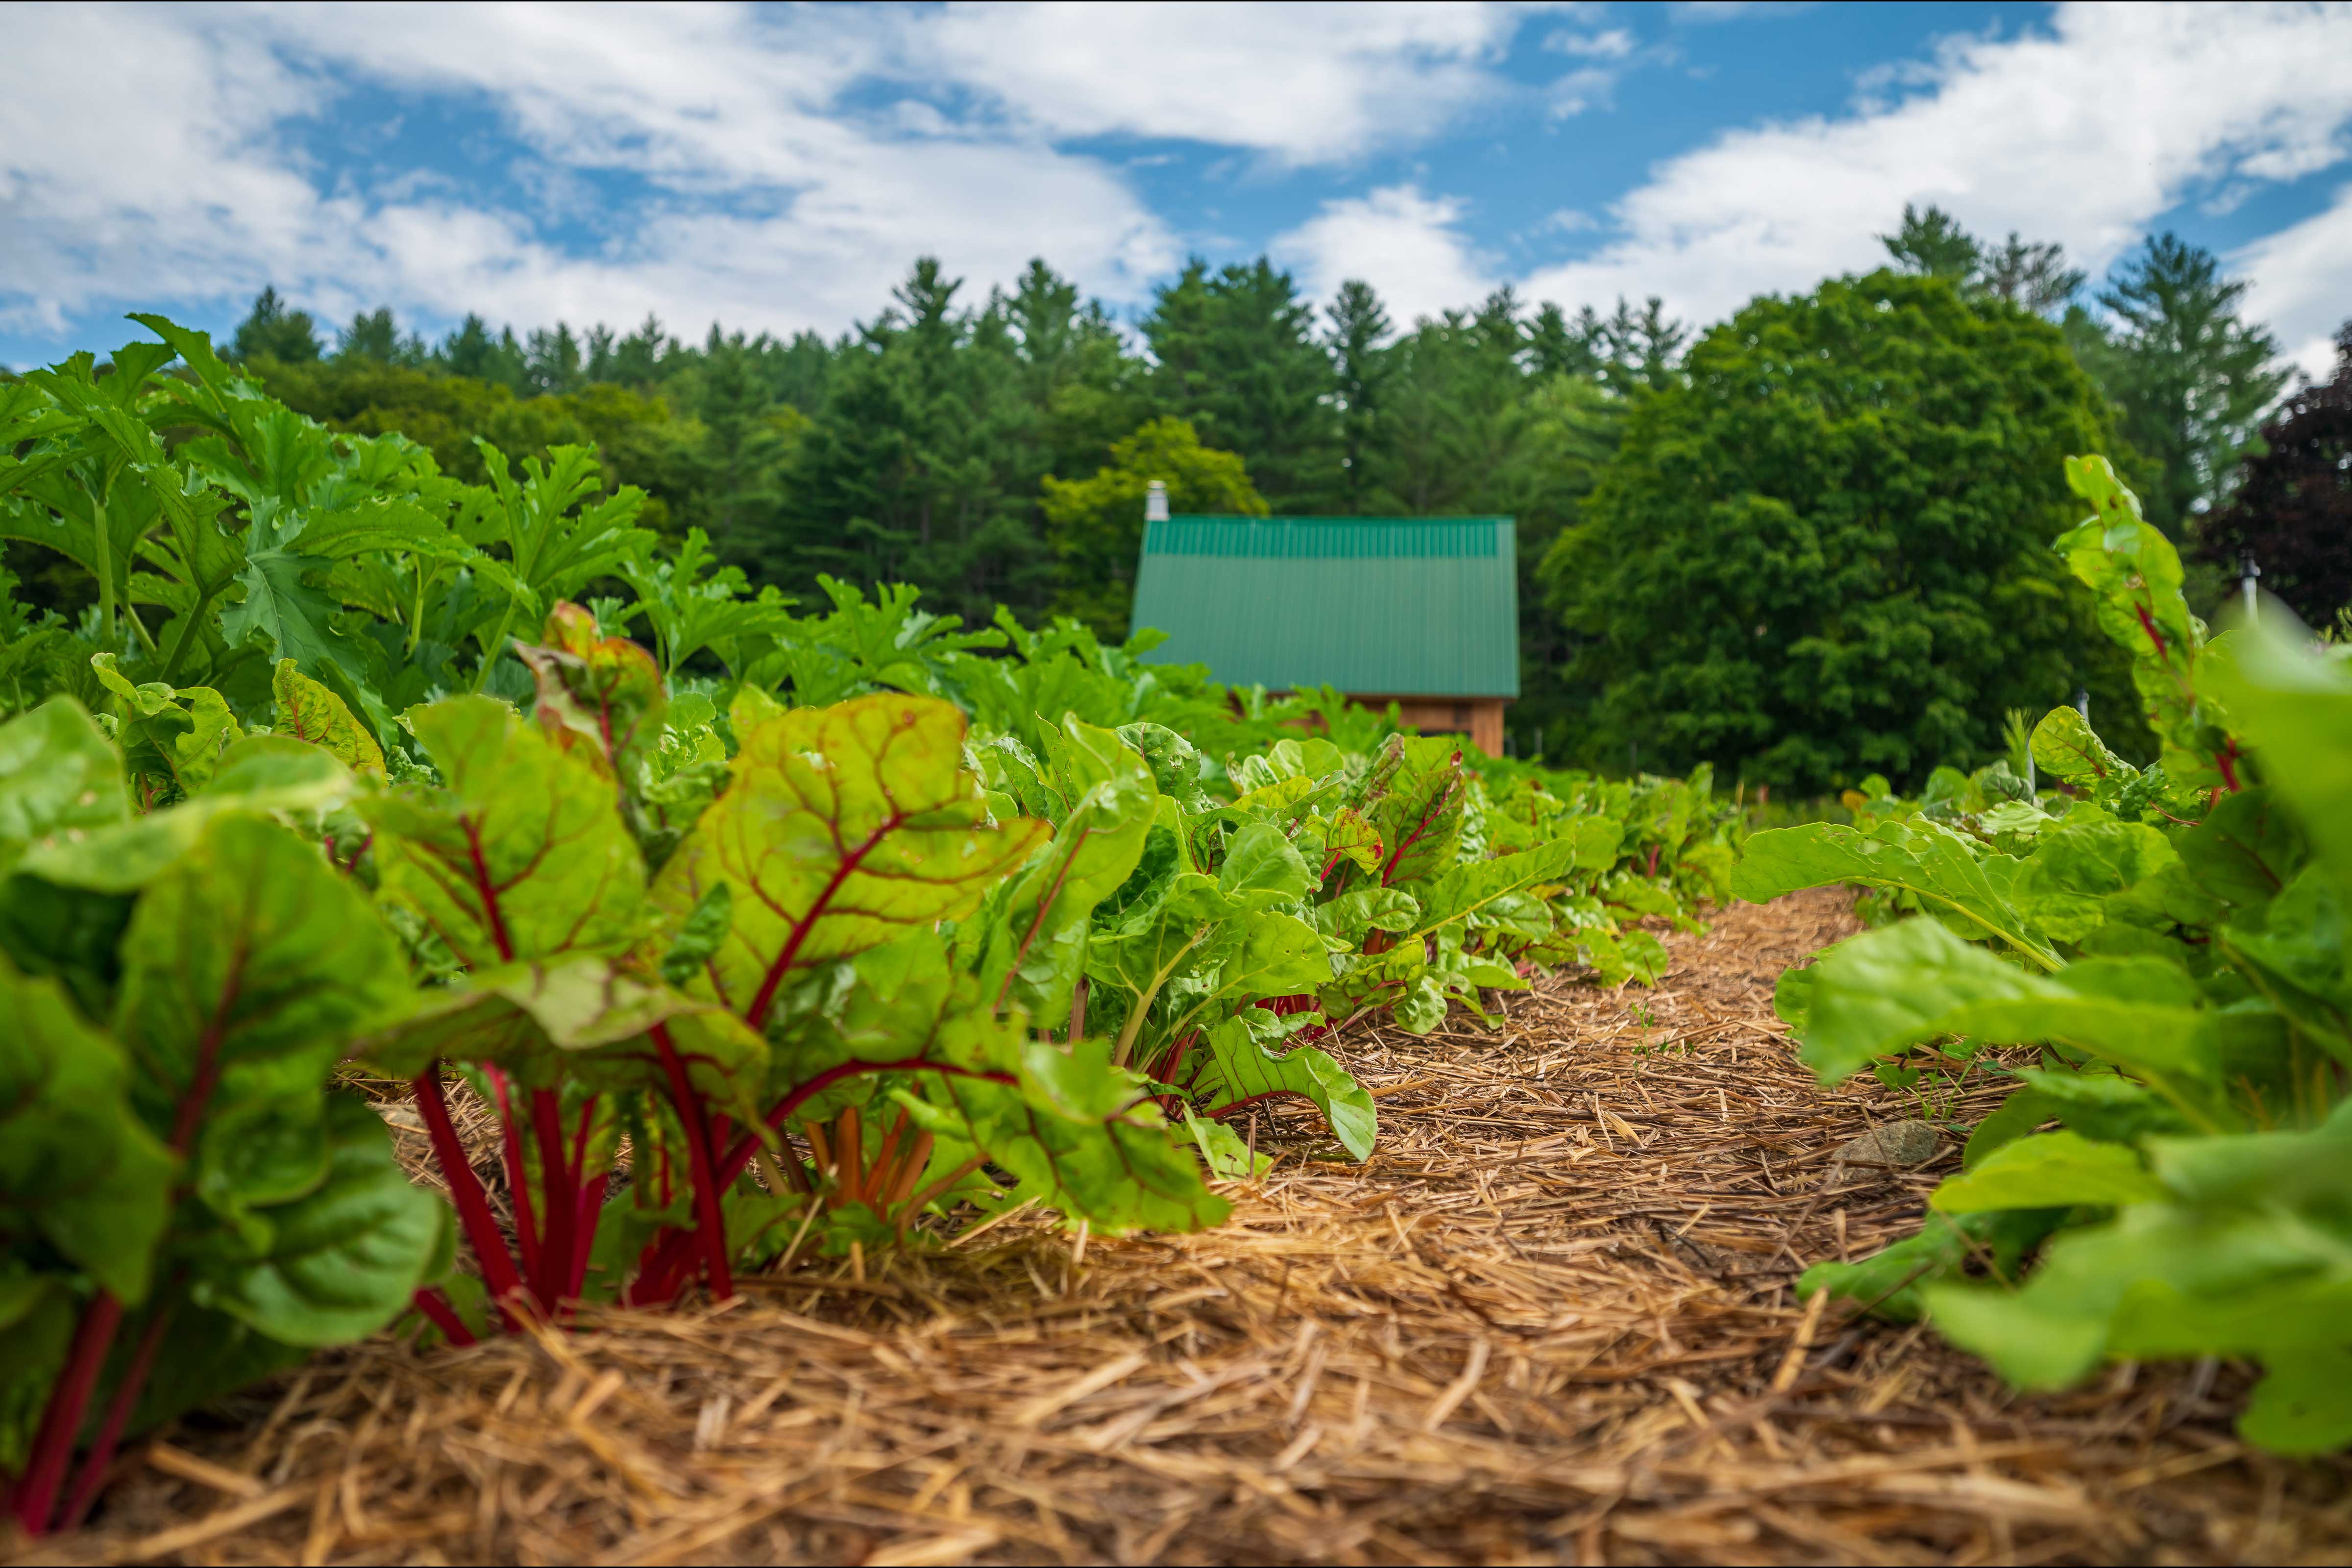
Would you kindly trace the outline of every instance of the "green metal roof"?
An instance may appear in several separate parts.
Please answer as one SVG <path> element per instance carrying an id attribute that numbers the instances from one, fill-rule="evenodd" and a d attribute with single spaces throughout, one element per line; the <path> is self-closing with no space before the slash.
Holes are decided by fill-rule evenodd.
<path id="1" fill-rule="evenodd" d="M 1147 522 L 1130 624 L 1161 629 L 1170 639 L 1149 657 L 1159 662 L 1206 664 L 1222 682 L 1281 689 L 1326 684 L 1354 694 L 1517 697 L 1518 668 L 1515 521 L 1507 517 L 1413 519 L 1180 516 Z"/>

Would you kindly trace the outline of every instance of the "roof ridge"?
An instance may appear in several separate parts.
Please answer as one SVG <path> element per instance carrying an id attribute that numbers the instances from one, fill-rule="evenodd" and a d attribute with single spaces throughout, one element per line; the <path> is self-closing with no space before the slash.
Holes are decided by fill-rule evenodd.
<path id="1" fill-rule="evenodd" d="M 1191 521 L 1265 523 L 1316 523 L 1444 525 L 1483 523 L 1516 523 L 1515 514 L 1453 514 L 1439 516 L 1361 516 L 1350 514 L 1292 514 L 1272 515 L 1173 512 L 1164 521 Z"/>

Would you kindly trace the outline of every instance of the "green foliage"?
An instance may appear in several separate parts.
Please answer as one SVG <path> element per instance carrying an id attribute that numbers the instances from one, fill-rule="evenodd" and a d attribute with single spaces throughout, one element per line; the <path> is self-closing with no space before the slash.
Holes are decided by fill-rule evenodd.
<path id="1" fill-rule="evenodd" d="M 1152 390 L 1160 407 L 1190 423 L 1213 446 L 1245 454 L 1253 480 L 1271 506 L 1284 512 L 1312 513 L 1329 510 L 1341 479 L 1331 363 L 1315 331 L 1315 306 L 1298 298 L 1294 279 L 1262 257 L 1253 263 L 1235 262 L 1212 274 L 1205 261 L 1193 258 L 1175 281 L 1161 289 L 1140 326 L 1154 358 Z"/>
<path id="2" fill-rule="evenodd" d="M 1042 508 L 1049 539 L 1061 564 L 1056 611 L 1076 617 L 1105 639 L 1127 636 L 1148 488 L 1152 479 L 1164 482 L 1171 512 L 1265 516 L 1267 509 L 1237 456 L 1202 447 L 1192 426 L 1181 419 L 1161 417 L 1111 446 L 1109 461 L 1087 479 L 1064 480 L 1049 475 L 1044 479 Z"/>
<path id="3" fill-rule="evenodd" d="M 2113 755 L 2074 709 L 2054 710 L 2032 732 L 2032 757 L 2054 789 L 1991 802 L 1979 785 L 1946 795 L 1958 810 L 1886 801 L 1866 831 L 1822 826 L 1756 834 L 1733 887 L 1750 899 L 1828 881 L 1857 882 L 1923 912 L 1844 942 L 1782 979 L 1778 1003 L 1825 1083 L 1930 1043 L 1946 1059 L 2038 1047 L 2042 1067 L 2005 1066 L 2021 1085 L 1969 1138 L 1963 1169 L 1938 1186 L 1922 1235 L 1858 1264 L 1817 1266 L 1803 1281 L 1903 1317 L 1924 1311 L 1948 1340 L 1984 1356 L 2021 1387 L 2063 1387 L 2111 1360 L 2234 1354 L 2260 1362 L 2266 1374 L 2240 1422 L 2247 1440 L 2285 1455 L 2316 1454 L 2352 1443 L 2352 1408 L 2343 1397 L 2352 1232 L 2342 1200 L 2352 1164 L 2352 959 L 2345 942 L 2352 858 L 2352 667 L 2259 625 L 2210 646 L 2182 601 L 2178 558 L 2101 459 L 2070 459 L 2069 476 L 2096 513 L 2060 542 L 2111 636 L 2126 648 L 2165 759 L 2142 775 Z"/>
<path id="4" fill-rule="evenodd" d="M 2088 274 L 2065 265 L 2063 247 L 2053 243 L 2027 243 L 2014 231 L 1998 247 L 1979 241 L 1948 214 L 1933 205 L 1922 211 L 1906 203 L 1896 234 L 1879 237 L 1892 258 L 1904 271 L 1948 280 L 1973 300 L 1999 300 L 2038 316 L 2049 317 L 2063 309 L 2081 291 Z"/>
<path id="5" fill-rule="evenodd" d="M 295 363 L 319 360 L 322 351 L 316 322 L 309 312 L 288 307 L 273 288 L 265 288 L 235 335 L 233 353 L 239 360 L 268 359 Z"/>
<path id="6" fill-rule="evenodd" d="M 0 1456 L 23 1523 L 49 1527 L 76 1450 L 95 1478 L 122 1436 L 413 1309 L 447 1340 L 568 1317 L 584 1299 L 655 1305 L 792 1253 L 921 1243 L 950 1212 L 1034 1200 L 1101 1232 L 1213 1225 L 1228 1211 L 1210 1179 L 1253 1173 L 1227 1121 L 1276 1095 L 1310 1103 L 1354 1158 L 1374 1147 L 1377 1112 L 1325 1037 L 1372 1008 L 1421 1033 L 1548 963 L 1588 965 L 1611 983 L 1656 974 L 1664 952 L 1637 923 L 1722 894 L 1732 828 L 1706 778 L 1611 782 L 1464 756 L 1318 691 L 1276 702 L 1105 644 L 1076 621 L 1032 630 L 1004 610 L 982 629 L 920 608 L 915 589 L 817 580 L 830 610 L 806 618 L 715 560 L 700 532 L 662 558 L 634 490 L 605 496 L 594 458 L 563 444 L 520 466 L 481 442 L 483 485 L 461 482 L 402 437 L 337 435 L 277 404 L 194 334 L 151 318 L 166 347 L 126 348 L 107 377 L 74 363 L 10 395 L 6 497 L 14 526 L 120 586 L 115 629 L 11 624 L 71 661 L 16 660 L 16 700 L 86 689 L 102 713 L 58 695 L 0 726 L 0 984 L 22 1037 L 0 1056 L 7 1226 L 0 1234 Z M 374 1110 L 337 1085 L 347 1058 L 409 1083 L 456 1211 L 402 1176 Z M 454 1075 L 490 1106 L 513 1219 L 496 1217 L 447 1106 Z M 649 652 L 566 596 L 624 584 L 596 603 L 651 631 Z M 459 1229 L 478 1275 L 453 1273 Z"/>
<path id="7" fill-rule="evenodd" d="M 2176 791 L 2233 792 L 2240 786 L 2234 767 L 2235 749 L 2224 731 L 2224 720 L 2201 701 L 2196 676 L 2206 629 L 2187 608 L 2179 555 L 2158 530 L 2142 521 L 2137 498 L 2123 486 L 2105 459 L 2096 456 L 2067 460 L 2069 488 L 2093 506 L 2095 514 L 2057 541 L 2075 575 L 2092 589 L 2101 631 L 2130 655 L 2132 678 L 2141 709 L 2159 742 L 2168 786 Z"/>
<path id="8" fill-rule="evenodd" d="M 2226 503 L 2200 521 L 2200 554 L 2228 580 L 2240 577 L 2243 553 L 2254 556 L 2263 591 L 2279 597 L 2309 625 L 2329 629 L 2352 601 L 2352 321 L 2336 331 L 2335 370 L 2326 382 L 2305 383 L 2289 390 L 2266 420 Z"/>
<path id="9" fill-rule="evenodd" d="M 2240 318 L 2247 283 L 2224 277 L 2215 256 L 2168 233 L 2149 237 L 2141 250 L 2118 266 L 2098 300 L 2114 322 L 2112 333 L 2084 323 L 2078 331 L 2085 367 L 2120 407 L 2119 435 L 2161 467 L 2147 504 L 2151 520 L 2175 542 L 2185 538 L 2200 512 L 2225 499 L 2234 466 L 2255 442 L 2257 423 L 2292 376 L 2292 366 L 2278 363 L 2279 344 L 2268 331 Z"/>
<path id="10" fill-rule="evenodd" d="M 647 494 L 644 524 L 665 534 L 684 525 L 713 526 L 730 498 L 729 483 L 756 483 L 756 476 L 730 473 L 728 453 L 710 424 L 651 393 L 607 384 L 529 396 L 493 382 L 358 355 L 299 364 L 270 358 L 246 366 L 269 395 L 337 433 L 371 437 L 397 435 L 429 451 L 439 472 L 469 484 L 486 483 L 488 466 L 477 439 L 515 457 L 544 458 L 559 446 L 593 447 L 608 473 Z M 774 442 L 788 445 L 800 421 L 790 408 L 768 415 Z"/>
<path id="11" fill-rule="evenodd" d="M 199 1321 L 242 1327 L 256 1370 L 375 1331 L 398 1315 L 448 1247 L 445 1211 L 399 1171 L 379 1116 L 331 1086 L 334 1068 L 353 1040 L 399 1005 L 410 989 L 397 942 L 363 895 L 297 830 L 272 819 L 268 795 L 237 788 L 258 770 L 232 753 L 197 799 L 154 814 L 167 853 L 99 857 L 111 875 L 92 888 L 60 848 L 130 826 L 121 761 L 69 699 L 0 727 L 0 792 L 9 802 L 0 977 L 13 1029 L 0 1065 L 11 1121 L 0 1168 L 7 1216 L 0 1234 L 0 1468 L 18 1475 L 12 1503 L 18 1523 L 37 1533 L 50 1524 L 77 1442 L 94 1422 L 97 1470 L 119 1438 L 209 1396 L 201 1376 L 143 1386 L 157 1338 Z M 348 794 L 352 775 L 318 752 Z"/>
<path id="12" fill-rule="evenodd" d="M 1885 273 L 1827 283 L 1809 296 L 1756 300 L 1691 351 L 1685 384 L 1635 404 L 1620 453 L 1544 563 L 1554 602 L 1578 642 L 1572 678 L 1600 693 L 1584 744 L 1592 755 L 1622 755 L 1628 742 L 1676 768 L 1705 761 L 1781 790 L 1843 787 L 1873 772 L 1916 776 L 1938 757 L 1967 764 L 2000 754 L 1999 715 L 2008 706 L 2044 710 L 2087 683 L 2102 713 L 2121 688 L 2121 665 L 2098 642 L 2080 603 L 2068 597 L 2046 543 L 2067 516 L 2060 459 L 2105 441 L 2107 416 L 2054 329 L 2012 310 L 1971 308 L 1947 282 Z"/>

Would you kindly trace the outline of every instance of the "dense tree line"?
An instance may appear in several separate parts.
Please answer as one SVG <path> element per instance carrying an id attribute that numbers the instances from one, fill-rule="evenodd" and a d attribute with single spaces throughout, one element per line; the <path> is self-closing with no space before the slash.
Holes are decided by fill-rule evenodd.
<path id="1" fill-rule="evenodd" d="M 430 344 L 377 309 L 332 332 L 268 290 L 228 345 L 280 398 L 339 428 L 405 433 L 459 477 L 479 478 L 478 435 L 511 454 L 591 441 L 614 477 L 652 497 L 646 521 L 672 537 L 698 527 L 753 578 L 819 605 L 818 575 L 915 584 L 940 612 L 1075 616 L 1108 637 L 1125 632 L 1145 483 L 1167 480 L 1177 510 L 1360 515 L 1513 514 L 1519 521 L 1524 696 L 1511 712 L 1515 744 L 1558 758 L 1679 768 L 1706 759 L 1758 781 L 1812 789 L 1994 754 L 2003 710 L 2112 680 L 2068 610 L 2043 548 L 2065 508 L 2054 454 L 2103 447 L 2148 499 L 2151 521 L 2204 551 L 2207 605 L 2223 589 L 2222 534 L 2286 552 L 2231 499 L 2288 374 L 2212 256 L 2163 235 L 2121 263 L 2096 291 L 2054 244 L 1982 240 L 1932 207 L 1885 236 L 1890 268 L 1791 300 L 1768 299 L 1697 335 L 1656 301 L 1572 311 L 1500 290 L 1483 301 L 1403 324 L 1360 281 L 1318 303 L 1269 261 L 1189 265 L 1129 324 L 1038 260 L 1013 285 L 978 297 L 930 258 L 918 261 L 875 319 L 835 339 L 595 327 L 496 331 L 478 315 Z M 2295 580 L 2332 585 L 2342 572 L 2315 566 Z"/>
<path id="2" fill-rule="evenodd" d="M 329 342 L 317 321 L 266 291 L 229 345 L 286 402 L 342 429 L 403 432 L 431 448 L 446 471 L 478 478 L 478 434 L 511 454 L 582 439 L 598 444 L 616 478 L 647 491 L 656 527 L 707 531 L 728 559 L 805 602 L 823 603 L 816 576 L 914 583 L 934 608 L 982 619 L 1001 602 L 1025 616 L 1069 613 L 1109 637 L 1125 633 L 1145 484 L 1162 479 L 1178 510 L 1353 515 L 1505 513 L 1518 518 L 1525 647 L 1521 744 L 1540 747 L 1568 710 L 1559 622 L 1542 610 L 1538 563 L 1607 459 L 1631 399 L 1671 383 L 1688 332 L 1654 300 L 1605 314 L 1527 305 L 1507 289 L 1478 305 L 1401 327 L 1368 285 L 1353 281 L 1320 308 L 1271 262 L 1186 266 L 1129 331 L 1040 260 L 1011 288 L 976 300 L 929 258 L 917 262 L 877 317 L 835 341 L 710 332 L 694 344 L 648 321 L 628 334 L 561 325 L 520 338 L 471 317 L 436 345 L 401 332 L 389 310 L 360 313 Z"/>

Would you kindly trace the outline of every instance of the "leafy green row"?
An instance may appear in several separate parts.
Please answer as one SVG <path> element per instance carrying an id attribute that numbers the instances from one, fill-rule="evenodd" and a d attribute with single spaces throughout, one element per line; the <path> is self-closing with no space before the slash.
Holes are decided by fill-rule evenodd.
<path id="1" fill-rule="evenodd" d="M 73 362 L 11 394 L 0 478 L 12 531 L 86 560 L 102 601 L 84 628 L 20 627 L 1 650 L 22 715 L 0 729 L 0 980 L 32 1026 L 1 1060 L 0 1463 L 19 1522 L 37 1531 L 83 1511 L 120 1436 L 320 1345 L 374 1331 L 413 1306 L 451 1341 L 567 1313 L 583 1299 L 657 1303 L 805 1249 L 837 1254 L 906 1240 L 927 1212 L 1037 1202 L 1100 1230 L 1196 1228 L 1226 1212 L 1205 1178 L 1246 1173 L 1251 1156 L 1222 1120 L 1273 1095 L 1309 1100 L 1359 1159 L 1377 1134 L 1372 1100 L 1314 1038 L 1374 1007 L 1421 1032 L 1546 963 L 1588 963 L 1607 982 L 1655 975 L 1664 953 L 1639 917 L 1682 919 L 1728 871 L 1728 826 L 1705 779 L 1612 784 L 1488 762 L 1474 772 L 1452 741 L 1407 737 L 1327 694 L 1279 705 L 1100 645 L 1076 626 L 966 633 L 887 588 L 808 622 L 709 563 L 698 538 L 665 558 L 577 452 L 479 489 L 446 481 L 397 437 L 331 440 L 226 373 L 200 337 L 154 321 L 190 374 L 161 378 L 166 351 L 124 352 L 107 376 Z M 446 1095 L 456 1072 L 494 1110 L 507 1221 L 459 1142 Z M 455 1210 L 403 1180 L 383 1127 L 389 1113 L 426 1130 Z M 338 1069 L 349 1061 L 410 1089 L 371 1107 Z M 582 608 L 562 595 L 617 577 L 640 596 Z M 653 649 L 606 634 L 597 611 L 651 628 Z"/>
<path id="2" fill-rule="evenodd" d="M 2163 756 L 2143 772 L 2112 754 L 2074 709 L 2056 709 L 2032 731 L 2032 758 L 2053 790 L 2026 790 L 2009 769 L 1918 805 L 1874 800 L 1861 829 L 1822 825 L 1754 835 L 1731 885 L 1748 900 L 1831 882 L 1859 883 L 1923 912 L 1844 942 L 1781 980 L 1779 1004 L 1824 1082 L 1873 1065 L 1888 1082 L 1913 1079 L 1903 1055 L 1922 1048 L 1975 1065 L 1994 1047 L 2041 1047 L 2041 1066 L 2000 1067 L 2020 1087 L 1969 1137 L 1962 1171 L 1938 1187 L 1921 1235 L 1856 1265 L 1818 1265 L 1804 1280 L 1900 1316 L 1927 1315 L 1942 1333 L 2026 1387 L 2065 1386 L 2108 1360 L 2215 1355 L 2252 1357 L 2267 1372 L 2241 1421 L 2247 1439 L 2281 1453 L 2312 1454 L 2352 1444 L 2352 1003 L 2345 913 L 2352 898 L 2352 663 L 2260 625 L 2210 641 L 2180 601 L 2178 559 L 2099 458 L 2071 460 L 2070 479 L 2097 513 L 2059 543 L 2098 600 L 2102 623 L 2126 648 Z"/>
<path id="3" fill-rule="evenodd" d="M 653 657 L 562 605 L 522 656 L 539 680 L 530 715 L 490 697 L 448 698 L 402 716 L 423 755 L 399 769 L 337 696 L 281 661 L 268 725 L 239 723 L 210 689 L 116 688 L 115 732 L 173 766 L 179 802 L 136 813 L 115 745 L 69 699 L 0 727 L 1 977 L 27 1028 L 7 1061 L 5 1272 L 0 1452 L 26 1528 L 79 1515 L 118 1437 L 314 1347 L 377 1330 L 412 1303 L 452 1339 L 564 1313 L 583 1298 L 659 1302 L 811 1241 L 828 1253 L 891 1242 L 932 1206 L 1038 1201 L 1103 1230 L 1196 1228 L 1226 1212 L 1202 1175 L 1246 1172 L 1250 1156 L 1217 1118 L 1275 1094 L 1312 1100 L 1359 1159 L 1377 1133 L 1372 1100 L 1309 1037 L 1374 1006 L 1423 1031 L 1484 988 L 1520 987 L 1526 954 L 1564 959 L 1605 942 L 1623 826 L 1520 783 L 1493 797 L 1448 741 L 1392 736 L 1369 759 L 1307 739 L 1238 762 L 1231 801 L 1206 793 L 1200 752 L 1158 725 L 1108 731 L 1069 717 L 1038 754 L 1010 735 L 972 743 L 959 709 L 897 692 L 788 711 L 748 687 L 735 699 L 730 758 L 706 698 L 668 696 Z M 457 1215 L 400 1176 L 376 1110 L 332 1083 L 341 1059 L 411 1083 Z M 513 1227 L 501 1226 L 454 1129 L 444 1073 L 455 1066 L 496 1110 Z M 83 1439 L 93 1448 L 69 1497 L 66 1463 Z M 479 1276 L 453 1269 L 461 1229 Z"/>

